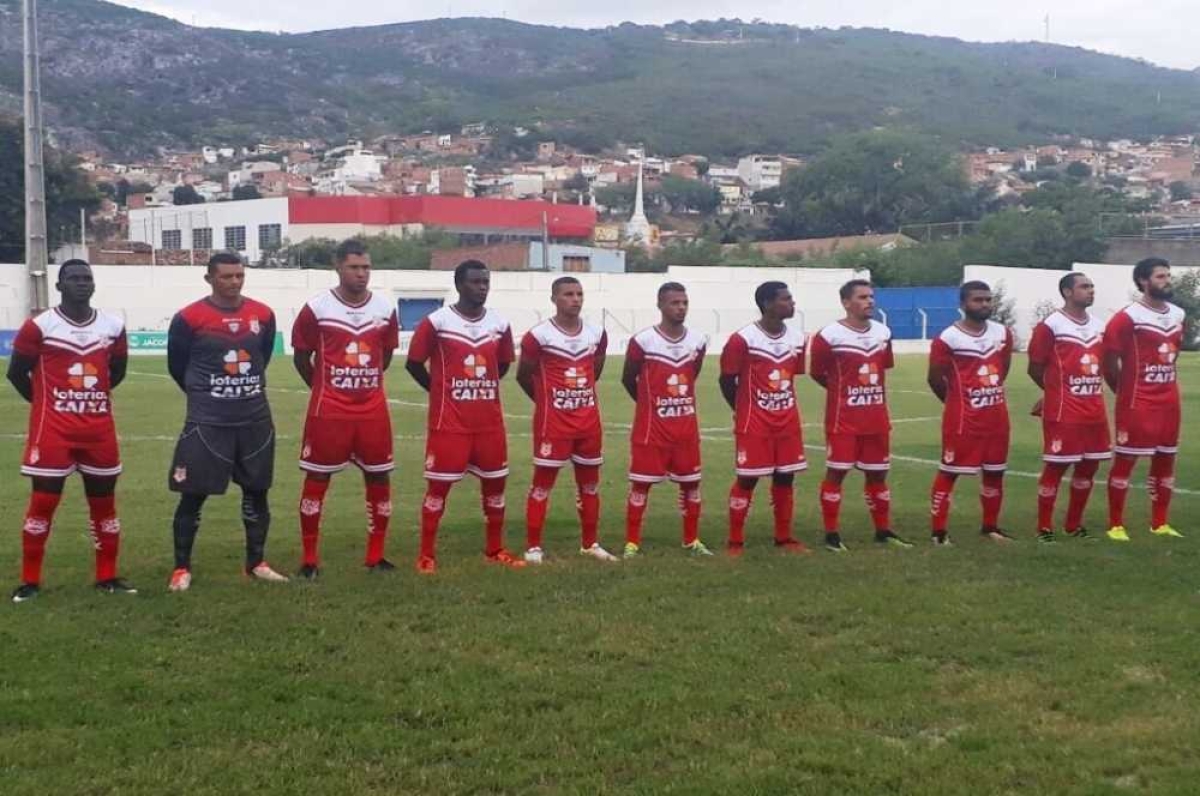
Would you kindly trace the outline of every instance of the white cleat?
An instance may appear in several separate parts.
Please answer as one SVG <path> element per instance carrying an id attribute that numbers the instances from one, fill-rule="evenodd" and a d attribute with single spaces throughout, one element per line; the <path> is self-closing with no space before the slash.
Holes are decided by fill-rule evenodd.
<path id="1" fill-rule="evenodd" d="M 192 580 L 192 576 L 189 569 L 184 568 L 177 568 L 172 572 L 169 583 L 169 592 L 180 592 L 187 591 L 190 587 Z"/>
<path id="2" fill-rule="evenodd" d="M 524 560 L 527 564 L 538 565 L 542 564 L 544 561 L 544 553 L 541 547 L 533 547 L 525 551 L 524 556 Z"/>
<path id="3" fill-rule="evenodd" d="M 263 561 L 251 569 L 247 570 L 247 574 L 250 578 L 261 581 L 278 583 L 290 581 L 288 577 L 274 570 L 267 562 Z"/>
<path id="4" fill-rule="evenodd" d="M 616 562 L 620 560 L 619 558 L 603 548 L 599 543 L 595 543 L 587 548 L 581 548 L 580 555 L 593 558 L 602 562 Z"/>

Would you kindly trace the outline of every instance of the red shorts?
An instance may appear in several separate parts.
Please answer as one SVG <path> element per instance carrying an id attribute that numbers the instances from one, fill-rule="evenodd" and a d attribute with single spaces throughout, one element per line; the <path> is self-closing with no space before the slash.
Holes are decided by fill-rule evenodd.
<path id="1" fill-rule="evenodd" d="M 1181 421 L 1180 406 L 1176 404 L 1156 408 L 1152 410 L 1118 407 L 1116 414 L 1116 444 L 1114 450 L 1119 454 L 1134 456 L 1150 456 L 1157 453 L 1174 454 L 1178 452 Z"/>
<path id="2" fill-rule="evenodd" d="M 472 434 L 432 431 L 428 431 L 424 475 L 426 479 L 442 481 L 459 481 L 469 472 L 477 477 L 486 479 L 506 477 L 509 472 L 507 458 L 507 439 L 505 429 L 501 427 L 495 430 Z"/>
<path id="3" fill-rule="evenodd" d="M 21 472 L 26 476 L 57 478 L 67 477 L 77 470 L 85 475 L 111 477 L 119 475 L 122 469 L 116 432 L 100 436 L 79 436 L 62 433 L 46 428 L 36 437 L 31 434 L 27 441 L 22 461 Z"/>
<path id="4" fill-rule="evenodd" d="M 1077 463 L 1083 460 L 1104 460 L 1112 458 L 1112 446 L 1107 423 L 1070 424 L 1052 421 L 1043 421 L 1043 460 L 1048 463 L 1063 464 Z"/>
<path id="5" fill-rule="evenodd" d="M 354 420 L 307 417 L 305 425 L 299 465 L 302 470 L 319 473 L 337 473 L 353 462 L 365 472 L 374 473 L 389 472 L 394 469 L 392 427 L 387 412 Z"/>
<path id="6" fill-rule="evenodd" d="M 701 459 L 699 438 L 670 445 L 642 444 L 634 442 L 631 446 L 631 462 L 629 474 L 629 480 L 644 483 L 658 483 L 668 479 L 678 483 L 692 483 L 701 481 Z"/>
<path id="7" fill-rule="evenodd" d="M 735 471 L 738 476 L 747 477 L 757 477 L 768 476 L 774 473 L 793 473 L 805 470 L 808 466 L 805 456 L 802 433 L 765 436 L 742 434 L 735 434 Z"/>
<path id="8" fill-rule="evenodd" d="M 847 471 L 854 468 L 864 471 L 887 471 L 890 467 L 890 433 L 870 434 L 826 433 L 826 466 L 831 469 Z"/>
<path id="9" fill-rule="evenodd" d="M 981 470 L 989 472 L 1002 472 L 1006 470 L 1010 438 L 1010 430 L 1006 428 L 996 433 L 987 435 L 956 434 L 943 432 L 941 470 L 950 473 L 962 475 L 977 475 Z"/>
<path id="10" fill-rule="evenodd" d="M 563 438 L 541 437 L 535 433 L 533 443 L 533 464 L 538 467 L 563 468 L 570 462 L 579 465 L 598 466 L 603 463 L 602 449 L 603 445 L 602 429 L 597 428 L 594 433 L 585 437 L 571 438 Z"/>

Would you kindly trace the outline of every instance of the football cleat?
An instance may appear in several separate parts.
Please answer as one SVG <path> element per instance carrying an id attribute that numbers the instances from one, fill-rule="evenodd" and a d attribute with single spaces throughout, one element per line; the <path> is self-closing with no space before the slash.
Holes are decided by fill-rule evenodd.
<path id="1" fill-rule="evenodd" d="M 524 554 L 524 559 L 527 564 L 536 565 L 542 564 L 544 560 L 544 553 L 541 547 L 531 547 Z"/>
<path id="2" fill-rule="evenodd" d="M 736 558 L 742 556 L 746 547 L 743 542 L 728 542 L 726 548 L 726 552 L 728 556 Z"/>
<path id="3" fill-rule="evenodd" d="M 713 554 L 701 540 L 697 539 L 690 543 L 683 545 L 684 549 L 694 556 L 712 556 Z"/>
<path id="4" fill-rule="evenodd" d="M 1129 542 L 1130 539 L 1124 526 L 1114 526 L 1106 532 L 1106 535 L 1110 540 L 1118 542 Z"/>
<path id="5" fill-rule="evenodd" d="M 296 574 L 301 578 L 308 581 L 315 581 L 319 579 L 320 571 L 319 565 L 311 564 L 303 564 Z"/>
<path id="6" fill-rule="evenodd" d="M 192 581 L 192 576 L 189 569 L 185 568 L 177 568 L 172 572 L 169 582 L 169 591 L 174 592 L 181 592 L 186 591 L 190 588 Z"/>
<path id="7" fill-rule="evenodd" d="M 884 530 L 875 532 L 875 541 L 880 544 L 902 549 L 907 548 L 911 548 L 915 546 L 890 530 Z"/>
<path id="8" fill-rule="evenodd" d="M 137 594 L 138 590 L 123 579 L 119 578 L 112 578 L 105 580 L 96 582 L 94 588 L 99 592 L 107 594 Z"/>
<path id="9" fill-rule="evenodd" d="M 436 573 L 437 569 L 437 564 L 436 559 L 432 556 L 428 556 L 422 555 L 417 559 L 416 568 L 419 574 L 428 575 L 432 575 Z"/>
<path id="10" fill-rule="evenodd" d="M 1151 528 L 1151 533 L 1157 536 L 1163 537 L 1184 538 L 1182 534 L 1167 523 L 1156 528 Z"/>
<path id="11" fill-rule="evenodd" d="M 827 533 L 825 536 L 824 546 L 827 551 L 838 553 L 845 553 L 849 550 L 843 543 L 840 534 L 836 533 Z"/>
<path id="12" fill-rule="evenodd" d="M 790 537 L 785 539 L 775 540 L 774 545 L 776 549 L 784 553 L 793 554 L 810 554 L 812 551 L 802 542 L 796 539 Z"/>
<path id="13" fill-rule="evenodd" d="M 246 570 L 247 576 L 254 580 L 277 583 L 288 582 L 288 577 L 276 571 L 266 562 L 263 561 L 253 567 Z"/>
<path id="14" fill-rule="evenodd" d="M 1014 541 L 1014 537 L 998 527 L 983 527 L 980 531 L 981 536 L 985 539 L 999 543 L 1006 543 Z"/>
<path id="15" fill-rule="evenodd" d="M 1037 531 L 1036 538 L 1037 542 L 1041 544 L 1056 544 L 1057 540 L 1054 533 L 1052 531 L 1045 529 Z"/>
<path id="16" fill-rule="evenodd" d="M 397 569 L 396 565 L 385 558 L 381 558 L 373 564 L 364 565 L 369 572 L 374 573 L 384 573 L 393 571 Z"/>
<path id="17" fill-rule="evenodd" d="M 1069 538 L 1092 541 L 1096 541 L 1098 537 L 1091 535 L 1085 527 L 1080 527 L 1075 529 L 1065 531 L 1065 535 Z"/>
<path id="18" fill-rule="evenodd" d="M 581 548 L 580 552 L 581 556 L 590 557 L 603 562 L 615 562 L 620 559 L 605 549 L 598 543 L 595 543 L 587 548 Z"/>
<path id="19" fill-rule="evenodd" d="M 35 599 L 40 593 L 38 585 L 27 583 L 23 583 L 12 592 L 11 597 L 12 602 L 19 603 Z"/>
<path id="20" fill-rule="evenodd" d="M 502 565 L 514 569 L 526 567 L 525 561 L 514 556 L 510 552 L 503 548 L 493 553 L 484 555 L 488 562 Z"/>
<path id="21" fill-rule="evenodd" d="M 931 534 L 931 543 L 936 547 L 945 547 L 954 546 L 950 538 L 946 532 L 942 532 L 940 533 L 935 533 Z"/>
<path id="22" fill-rule="evenodd" d="M 637 543 L 632 542 L 628 542 L 624 545 L 623 552 L 623 557 L 627 559 L 638 557 L 641 554 L 640 547 Z"/>

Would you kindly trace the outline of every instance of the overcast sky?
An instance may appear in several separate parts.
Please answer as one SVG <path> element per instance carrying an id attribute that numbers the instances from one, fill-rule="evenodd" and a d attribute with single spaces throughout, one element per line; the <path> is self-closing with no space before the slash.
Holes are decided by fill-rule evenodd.
<path id="1" fill-rule="evenodd" d="M 601 27 L 626 21 L 655 25 L 679 19 L 755 18 L 810 27 L 876 27 L 977 41 L 1040 40 L 1045 36 L 1045 15 L 1050 14 L 1050 37 L 1053 42 L 1143 59 L 1166 66 L 1189 69 L 1200 67 L 1200 49 L 1196 45 L 1194 32 L 1200 28 L 1200 3 L 1195 0 L 1091 0 L 1082 4 L 1043 0 L 973 3 L 968 0 L 859 0 L 852 4 L 841 0 L 747 0 L 738 3 L 721 0 L 610 0 L 601 4 L 591 0 L 436 0 L 342 5 L 324 0 L 259 0 L 253 4 L 240 0 L 122 0 L 123 4 L 170 16 L 190 24 L 273 31 L 302 31 L 408 21 L 449 16 L 498 16 L 531 23 L 586 27 Z"/>

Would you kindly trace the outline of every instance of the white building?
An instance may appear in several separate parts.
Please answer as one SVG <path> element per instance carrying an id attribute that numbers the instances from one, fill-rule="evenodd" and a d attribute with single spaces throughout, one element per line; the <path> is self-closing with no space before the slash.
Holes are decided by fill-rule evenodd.
<path id="1" fill-rule="evenodd" d="M 279 171 L 281 170 L 281 164 L 270 161 L 258 161 L 254 162 L 244 162 L 240 169 L 231 170 L 227 176 L 227 187 L 231 191 L 240 185 L 253 183 L 256 174 Z"/>
<path id="2" fill-rule="evenodd" d="M 276 248 L 288 237 L 288 198 L 281 197 L 246 201 L 210 203 L 194 205 L 138 208 L 129 210 L 129 240 L 150 244 L 155 249 L 179 250 L 192 249 L 204 250 L 225 249 L 239 252 L 251 262 L 259 262 L 265 249 Z"/>
<path id="3" fill-rule="evenodd" d="M 760 155 L 750 155 L 740 159 L 737 168 L 737 175 L 751 191 L 758 191 L 779 187 L 782 181 L 783 168 L 782 161 L 778 156 Z"/>

